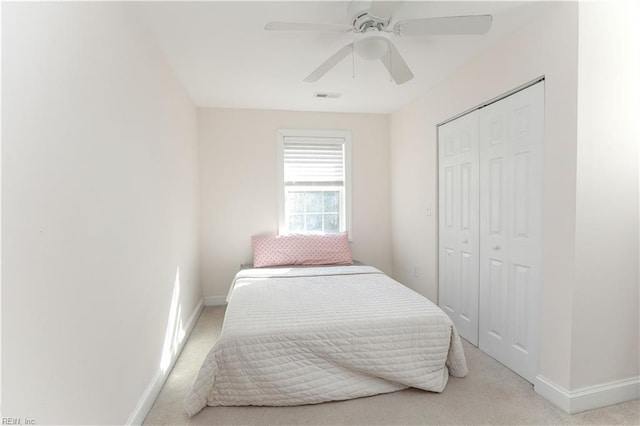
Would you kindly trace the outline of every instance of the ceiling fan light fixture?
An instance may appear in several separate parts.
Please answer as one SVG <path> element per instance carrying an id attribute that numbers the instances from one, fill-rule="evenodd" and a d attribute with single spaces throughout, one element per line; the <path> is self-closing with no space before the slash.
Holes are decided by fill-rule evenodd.
<path id="1" fill-rule="evenodd" d="M 355 50 L 358 55 L 364 59 L 369 60 L 378 60 L 387 54 L 389 50 L 389 40 L 385 37 L 381 35 L 370 35 L 356 42 L 355 46 Z"/>

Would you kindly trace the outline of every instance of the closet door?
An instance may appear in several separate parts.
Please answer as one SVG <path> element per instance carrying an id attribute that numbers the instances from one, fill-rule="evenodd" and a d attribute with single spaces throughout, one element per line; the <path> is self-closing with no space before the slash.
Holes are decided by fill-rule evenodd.
<path id="1" fill-rule="evenodd" d="M 454 323 L 460 335 L 477 346 L 478 342 L 478 272 L 479 223 L 478 210 L 479 206 L 478 137 L 478 110 L 438 127 L 439 155 L 439 305 L 447 313 Z"/>
<path id="2" fill-rule="evenodd" d="M 537 373 L 541 243 L 542 143 L 544 135 L 544 83 L 542 82 L 480 109 L 480 281 L 479 348 L 531 382 Z"/>

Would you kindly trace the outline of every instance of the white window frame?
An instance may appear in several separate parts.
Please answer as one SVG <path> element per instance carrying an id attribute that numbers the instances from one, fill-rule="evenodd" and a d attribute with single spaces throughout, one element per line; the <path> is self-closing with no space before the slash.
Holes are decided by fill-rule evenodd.
<path id="1" fill-rule="evenodd" d="M 291 140 L 299 138 L 302 141 L 313 139 L 313 143 L 324 143 L 331 144 L 342 143 L 344 146 L 344 175 L 345 180 L 344 189 L 345 193 L 344 198 L 344 212 L 341 211 L 341 223 L 344 223 L 344 228 L 339 229 L 342 231 L 347 231 L 351 241 L 353 237 L 352 228 L 352 198 L 351 131 L 318 130 L 280 129 L 277 133 L 277 158 L 278 180 L 278 201 L 279 233 L 284 234 L 288 233 L 288 229 L 286 221 L 285 202 L 284 159 L 284 149 L 285 139 Z"/>

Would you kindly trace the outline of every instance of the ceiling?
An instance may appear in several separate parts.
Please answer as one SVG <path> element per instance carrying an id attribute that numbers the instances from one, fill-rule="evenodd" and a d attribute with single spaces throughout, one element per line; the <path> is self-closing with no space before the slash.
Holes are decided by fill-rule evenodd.
<path id="1" fill-rule="evenodd" d="M 401 85 L 392 82 L 386 69 L 380 61 L 367 61 L 355 55 L 346 58 L 316 83 L 303 83 L 303 79 L 329 57 L 353 40 L 354 33 L 288 32 L 264 31 L 265 23 L 272 21 L 333 23 L 349 25 L 348 1 L 253 1 L 213 1 L 209 2 L 142 2 L 129 5 L 153 44 L 159 49 L 197 106 L 210 107 L 377 113 L 389 113 L 397 110 L 499 41 L 547 10 L 550 4 L 541 2 L 473 1 L 403 1 L 392 18 L 392 24 L 398 20 L 427 17 L 492 14 L 494 23 L 486 35 L 458 36 L 393 37 L 393 42 L 415 75 L 413 79 Z M 316 92 L 340 93 L 337 99 L 314 98 Z"/>

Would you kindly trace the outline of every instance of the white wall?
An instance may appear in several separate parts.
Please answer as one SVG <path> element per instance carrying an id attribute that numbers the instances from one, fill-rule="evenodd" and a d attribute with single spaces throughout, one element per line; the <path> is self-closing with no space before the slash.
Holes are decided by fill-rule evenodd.
<path id="1" fill-rule="evenodd" d="M 2 244 L 0 242 L 0 416 L 3 414 L 2 404 L 2 362 L 2 305 Z M 0 136 L 0 241 L 2 241 L 2 164 L 2 137 Z M 2 134 L 2 103 L 0 100 L 0 135 Z M 2 21 L 2 3 L 0 3 L 0 24 Z M 0 65 L 0 83 L 2 80 L 2 70 Z M 0 84 L 0 98 L 1 100 L 2 88 L 2 84 Z M 0 44 L 2 41 L 2 36 L 0 32 Z M 0 54 L 2 50 L 0 47 Z"/>
<path id="2" fill-rule="evenodd" d="M 640 31 L 638 27 L 640 6 L 635 0 L 611 2 L 586 2 L 580 4 L 579 15 L 578 135 L 577 164 L 576 258 L 573 318 L 572 371 L 571 389 L 638 376 L 640 367 L 639 349 L 640 345 L 638 258 L 638 162 L 640 103 Z"/>
<path id="3" fill-rule="evenodd" d="M 571 331 L 571 300 L 573 277 L 575 210 L 575 183 L 577 71 L 577 3 L 563 2 L 554 6 L 545 14 L 491 49 L 406 107 L 391 116 L 392 227 L 394 276 L 433 300 L 437 300 L 437 215 L 426 216 L 427 204 L 437 205 L 437 142 L 436 124 L 541 76 L 546 76 L 545 86 L 544 207 L 543 273 L 540 372 L 562 386 L 569 386 Z M 412 275 L 414 265 L 418 265 L 422 274 L 417 280 Z"/>
<path id="4" fill-rule="evenodd" d="M 616 9 L 610 2 L 584 3 L 563 2 L 553 6 L 549 13 L 515 33 L 408 106 L 391 116 L 392 227 L 394 275 L 429 297 L 437 298 L 437 217 L 425 215 L 425 205 L 436 203 L 436 123 L 540 76 L 545 75 L 544 214 L 540 374 L 560 390 L 572 390 L 614 381 L 638 378 L 638 146 L 636 125 L 638 114 L 637 57 L 634 67 L 622 64 L 638 49 L 637 10 L 628 20 L 629 10 Z M 411 277 L 414 263 L 427 272 L 417 279 Z"/>
<path id="5" fill-rule="evenodd" d="M 353 241 L 351 248 L 354 258 L 375 266 L 386 272 L 391 272 L 389 177 L 389 119 L 388 115 L 297 112 L 208 108 L 199 110 L 200 172 L 201 180 L 201 246 L 202 278 L 205 297 L 225 297 L 232 279 L 241 264 L 252 262 L 251 236 L 260 233 L 276 233 L 278 228 L 277 180 L 277 130 L 282 128 L 293 129 L 313 129 L 350 130 L 352 134 Z"/>
<path id="6" fill-rule="evenodd" d="M 129 19 L 125 5 L 110 3 L 4 3 L 2 18 L 2 199 L 2 362 L 3 416 L 30 418 L 41 424 L 122 424 L 131 416 L 141 396 L 159 372 L 166 334 L 172 341 L 174 351 L 181 332 L 167 333 L 176 278 L 179 268 L 179 291 L 175 298 L 175 323 L 183 326 L 202 298 L 198 272 L 197 111 L 159 57 Z"/>

